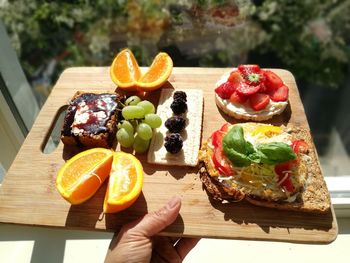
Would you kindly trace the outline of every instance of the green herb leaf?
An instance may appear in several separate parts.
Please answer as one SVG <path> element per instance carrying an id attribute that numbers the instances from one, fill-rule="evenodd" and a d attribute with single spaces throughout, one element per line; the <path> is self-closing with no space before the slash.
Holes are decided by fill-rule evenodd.
<path id="1" fill-rule="evenodd" d="M 223 141 L 223 146 L 224 152 L 227 157 L 234 165 L 238 167 L 247 166 L 251 163 L 251 161 L 248 157 L 248 155 L 254 152 L 254 148 L 252 144 L 248 142 L 245 141 L 244 136 L 243 130 L 241 126 L 235 126 L 231 128 L 231 130 L 224 136 Z"/>
<path id="2" fill-rule="evenodd" d="M 296 155 L 292 149 L 288 144 L 281 142 L 274 142 L 270 143 L 264 144 L 259 144 L 256 148 L 256 152 L 259 157 L 260 157 L 260 161 L 261 163 L 270 164 L 275 164 L 285 162 L 287 161 L 296 159 Z"/>

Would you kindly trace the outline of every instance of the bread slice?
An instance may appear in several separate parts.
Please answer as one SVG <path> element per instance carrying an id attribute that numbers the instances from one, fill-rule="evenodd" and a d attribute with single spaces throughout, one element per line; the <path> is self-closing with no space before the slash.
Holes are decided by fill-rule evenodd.
<path id="1" fill-rule="evenodd" d="M 273 200 L 266 196 L 259 196 L 249 191 L 248 187 L 241 187 L 237 184 L 230 187 L 221 181 L 211 166 L 211 157 L 207 150 L 207 142 L 204 143 L 200 153 L 200 167 L 199 172 L 200 178 L 209 196 L 211 196 L 214 200 L 234 202 L 244 199 L 255 205 L 283 210 L 302 211 L 312 213 L 327 213 L 330 209 L 331 205 L 329 193 L 321 171 L 314 145 L 311 138 L 310 132 L 304 129 L 291 126 L 284 128 L 295 140 L 302 139 L 310 146 L 310 148 L 307 154 L 310 159 L 305 167 L 306 167 L 307 171 L 305 171 L 307 176 L 305 182 L 302 181 L 303 185 L 294 196 L 296 200 Z"/>
<path id="2" fill-rule="evenodd" d="M 61 140 L 65 145 L 82 146 L 90 148 L 95 147 L 111 148 L 115 136 L 117 128 L 116 124 L 120 118 L 120 114 L 118 110 L 121 108 L 124 97 L 118 94 L 112 93 L 89 93 L 78 91 L 70 101 L 65 116 L 61 133 Z"/>

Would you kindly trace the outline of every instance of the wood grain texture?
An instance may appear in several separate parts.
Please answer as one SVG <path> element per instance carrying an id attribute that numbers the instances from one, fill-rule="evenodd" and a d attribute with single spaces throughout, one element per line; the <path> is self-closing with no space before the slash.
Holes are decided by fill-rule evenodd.
<path id="1" fill-rule="evenodd" d="M 161 234 L 173 236 L 195 236 L 221 238 L 268 240 L 308 243 L 331 243 L 337 236 L 337 225 L 333 210 L 326 215 L 315 215 L 303 213 L 287 212 L 253 206 L 245 202 L 230 204 L 212 203 L 203 189 L 195 168 L 153 165 L 146 163 L 146 155 L 136 155 L 144 165 L 145 177 L 143 191 L 136 203 L 130 208 L 117 214 L 103 216 L 102 210 L 103 200 L 106 188 L 106 182 L 92 198 L 82 205 L 72 206 L 61 197 L 55 187 L 56 174 L 67 158 L 76 153 L 77 149 L 64 147 L 62 143 L 51 154 L 43 154 L 42 148 L 60 110 L 77 91 L 115 91 L 115 86 L 110 79 L 107 67 L 84 67 L 80 68 L 69 68 L 63 72 L 42 109 L 11 167 L 8 172 L 0 189 L 0 222 L 91 230 L 112 231 L 118 230 L 122 225 L 147 213 L 158 209 L 174 195 L 179 195 L 183 200 L 179 218 Z M 215 104 L 213 91 L 216 80 L 229 69 L 209 68 L 174 68 L 168 83 L 164 84 L 168 88 L 199 88 L 204 90 L 204 108 L 202 141 L 226 121 L 235 123 L 236 121 L 220 112 Z M 273 69 L 290 88 L 290 105 L 284 113 L 265 122 L 275 124 L 285 124 L 290 123 L 308 128 L 307 122 L 294 78 L 291 73 L 285 70 Z M 145 97 L 157 104 L 160 91 L 156 91 Z"/>

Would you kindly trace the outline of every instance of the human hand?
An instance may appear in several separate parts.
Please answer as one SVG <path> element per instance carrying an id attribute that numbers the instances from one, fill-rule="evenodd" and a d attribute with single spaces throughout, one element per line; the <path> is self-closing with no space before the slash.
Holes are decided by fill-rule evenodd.
<path id="1" fill-rule="evenodd" d="M 128 262 L 151 262 L 181 262 L 189 252 L 197 243 L 200 239 L 192 238 L 182 238 L 178 240 L 169 237 L 155 236 L 156 235 L 165 228 L 174 222 L 179 213 L 181 205 L 181 199 L 175 196 L 162 208 L 158 211 L 147 214 L 143 217 L 128 224 L 124 225 L 118 235 L 116 233 L 111 242 L 106 256 L 105 263 Z"/>

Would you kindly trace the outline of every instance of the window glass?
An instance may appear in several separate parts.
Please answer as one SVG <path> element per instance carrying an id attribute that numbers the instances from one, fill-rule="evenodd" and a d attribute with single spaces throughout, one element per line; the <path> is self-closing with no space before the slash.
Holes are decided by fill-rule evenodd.
<path id="1" fill-rule="evenodd" d="M 347 105 L 350 98 L 349 49 L 350 37 L 350 6 L 347 1 L 337 0 L 333 1 L 237 0 L 233 1 L 211 0 L 184 1 L 138 0 L 60 1 L 46 1 L 32 0 L 12 1 L 2 0 L 0 4 L 0 16 L 7 29 L 13 47 L 16 51 L 23 69 L 40 105 L 44 103 L 58 77 L 65 68 L 72 66 L 109 66 L 116 52 L 125 47 L 130 47 L 141 65 L 148 65 L 156 53 L 161 50 L 169 53 L 177 67 L 233 67 L 243 63 L 259 64 L 264 67 L 289 69 L 296 79 L 325 175 L 330 176 L 341 176 L 350 175 L 349 153 L 350 149 L 350 118 Z"/>

